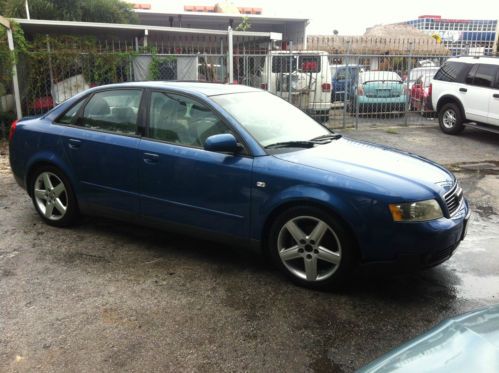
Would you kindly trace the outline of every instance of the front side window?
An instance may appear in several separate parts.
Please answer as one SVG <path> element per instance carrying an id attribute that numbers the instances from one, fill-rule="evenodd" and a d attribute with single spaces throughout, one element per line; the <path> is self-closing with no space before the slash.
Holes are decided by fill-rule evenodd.
<path id="1" fill-rule="evenodd" d="M 120 134 L 131 135 L 136 134 L 138 113 L 142 94 L 142 90 L 125 89 L 100 92 L 93 95 L 86 105 L 80 122 L 82 126 L 92 129 L 107 131 Z"/>
<path id="2" fill-rule="evenodd" d="M 493 87 L 494 82 L 498 67 L 494 65 L 488 65 L 480 64 L 474 76 L 472 85 L 489 88 Z"/>
<path id="3" fill-rule="evenodd" d="M 228 128 L 208 107 L 196 101 L 184 96 L 163 92 L 153 92 L 151 96 L 151 103 L 149 111 L 149 122 L 148 137 L 155 139 L 190 146 L 202 147 L 206 139 L 210 136 L 230 132 Z"/>

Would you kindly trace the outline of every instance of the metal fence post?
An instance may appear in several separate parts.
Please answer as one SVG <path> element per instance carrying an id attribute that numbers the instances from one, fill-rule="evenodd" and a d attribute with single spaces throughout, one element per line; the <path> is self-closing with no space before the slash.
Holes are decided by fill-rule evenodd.
<path id="1" fill-rule="evenodd" d="M 412 61 L 413 45 L 413 41 L 409 42 L 409 57 L 407 67 L 407 76 L 405 92 L 407 96 L 406 99 L 405 110 L 404 121 L 404 125 L 408 127 L 408 116 L 410 112 L 410 102 L 409 93 L 410 75 L 412 68 Z"/>
<path id="2" fill-rule="evenodd" d="M 12 68 L 12 77 L 13 85 L 15 100 L 17 119 L 22 118 L 22 111 L 20 97 L 20 93 L 18 77 L 17 68 L 17 61 L 14 61 Z M 7 36 L 9 49 L 12 55 L 14 55 L 14 50 L 15 52 L 12 30 L 10 27 L 7 27 Z"/>
<path id="3" fill-rule="evenodd" d="M 231 27 L 229 25 L 228 30 L 228 60 L 227 62 L 228 68 L 229 84 L 232 84 L 234 79 L 233 78 L 233 31 Z"/>
<path id="4" fill-rule="evenodd" d="M 346 127 L 347 104 L 347 96 L 350 84 L 350 70 L 349 65 L 350 61 L 350 40 L 347 40 L 347 45 L 346 64 L 346 71 L 344 89 L 344 97 L 343 118 L 343 129 L 347 128 Z"/>
<path id="5" fill-rule="evenodd" d="M 289 64 L 288 79 L 289 77 L 288 84 L 288 102 L 292 103 L 291 102 L 291 90 L 292 72 L 293 60 L 292 49 L 293 45 L 292 41 L 289 41 L 289 56 L 290 56 L 289 60 Z"/>

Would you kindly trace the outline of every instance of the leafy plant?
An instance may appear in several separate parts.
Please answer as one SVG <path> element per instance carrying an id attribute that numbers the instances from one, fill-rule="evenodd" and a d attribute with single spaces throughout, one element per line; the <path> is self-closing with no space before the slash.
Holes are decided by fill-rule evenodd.
<path id="1" fill-rule="evenodd" d="M 151 51 L 151 56 L 152 60 L 149 66 L 148 80 L 164 80 L 162 72 L 162 67 L 170 65 L 177 61 L 177 58 L 173 56 L 167 56 L 159 57 L 157 54 L 157 50 L 153 48 Z M 176 77 L 166 77 L 169 79 L 176 79 Z"/>
<path id="2" fill-rule="evenodd" d="M 235 29 L 235 31 L 248 31 L 251 27 L 251 25 L 249 21 L 249 17 L 245 16 L 243 18 L 242 16 L 242 21 Z"/>

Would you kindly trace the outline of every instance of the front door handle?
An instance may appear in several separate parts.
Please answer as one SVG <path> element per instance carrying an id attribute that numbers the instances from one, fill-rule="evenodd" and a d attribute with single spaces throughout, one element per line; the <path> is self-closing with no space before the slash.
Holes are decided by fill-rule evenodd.
<path id="1" fill-rule="evenodd" d="M 159 159 L 159 155 L 158 154 L 150 153 L 144 153 L 143 155 L 143 159 L 146 164 L 154 164 L 158 163 Z"/>
<path id="2" fill-rule="evenodd" d="M 68 141 L 68 145 L 70 149 L 76 149 L 80 148 L 81 144 L 81 140 L 75 139 L 69 139 Z"/>
<path id="3" fill-rule="evenodd" d="M 467 92 L 467 88 L 460 88 L 459 91 L 462 92 Z"/>
<path id="4" fill-rule="evenodd" d="M 495 98 L 499 98 L 499 94 L 493 94 L 494 99 Z"/>

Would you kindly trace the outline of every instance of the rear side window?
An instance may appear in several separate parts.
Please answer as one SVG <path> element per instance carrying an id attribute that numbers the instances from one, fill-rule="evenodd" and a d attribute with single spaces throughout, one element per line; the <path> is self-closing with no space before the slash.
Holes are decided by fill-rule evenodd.
<path id="1" fill-rule="evenodd" d="M 309 72 L 316 73 L 321 71 L 321 56 L 315 55 L 306 55 L 302 56 L 274 56 L 272 59 L 272 73 L 287 73 L 292 72 L 297 70 L 301 72 Z"/>
<path id="2" fill-rule="evenodd" d="M 83 99 L 77 103 L 64 113 L 57 121 L 57 123 L 68 124 L 72 124 L 72 125 L 76 124 L 77 119 L 77 115 L 82 105 L 85 100 Z"/>
<path id="3" fill-rule="evenodd" d="M 82 117 L 80 121 L 81 125 L 88 128 L 129 135 L 135 135 L 137 127 L 137 120 L 142 92 L 141 90 L 123 89 L 121 90 L 116 90 L 100 92 L 94 94 L 85 107 Z"/>
<path id="4" fill-rule="evenodd" d="M 495 78 L 498 70 L 498 67 L 494 65 L 479 64 L 473 77 L 471 84 L 477 86 L 489 88 L 493 87 L 495 82 Z"/>
<path id="5" fill-rule="evenodd" d="M 435 75 L 434 80 L 437 80 L 451 82 L 457 82 L 461 83 L 464 82 L 466 75 L 473 65 L 460 62 L 446 62 Z"/>

